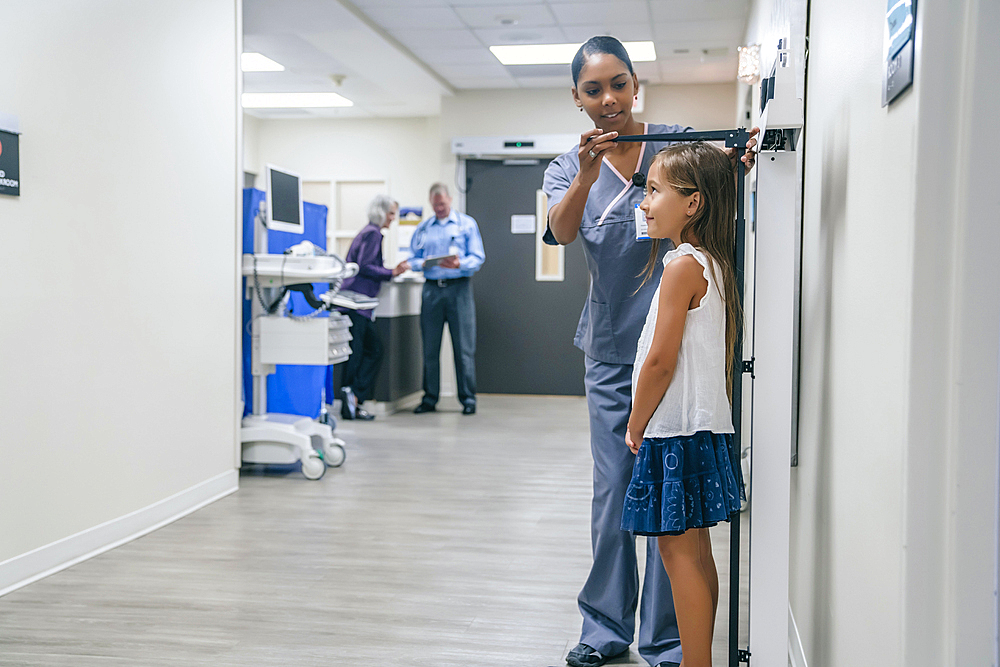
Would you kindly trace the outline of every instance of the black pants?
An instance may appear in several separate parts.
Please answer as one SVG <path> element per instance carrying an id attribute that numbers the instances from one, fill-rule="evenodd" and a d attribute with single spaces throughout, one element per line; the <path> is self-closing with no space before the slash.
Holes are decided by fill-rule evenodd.
<path id="1" fill-rule="evenodd" d="M 463 405 L 476 406 L 475 357 L 476 333 L 475 307 L 471 279 L 465 278 L 440 283 L 428 279 L 423 288 L 420 321 L 424 364 L 423 375 L 424 403 L 435 405 L 439 399 L 440 387 L 440 352 L 444 323 L 448 323 L 453 346 L 458 398 Z"/>
<path id="2" fill-rule="evenodd" d="M 341 383 L 341 387 L 351 387 L 359 403 L 371 399 L 384 353 L 384 347 L 373 321 L 353 311 L 347 313 L 352 323 L 351 332 L 353 339 L 350 344 L 352 352 L 344 367 Z"/>

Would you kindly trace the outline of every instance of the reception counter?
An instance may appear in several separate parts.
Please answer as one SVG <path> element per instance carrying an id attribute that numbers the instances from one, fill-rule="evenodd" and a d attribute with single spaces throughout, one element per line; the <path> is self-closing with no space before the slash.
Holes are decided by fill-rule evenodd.
<path id="1" fill-rule="evenodd" d="M 422 395 L 422 354 L 419 318 L 421 303 L 421 294 L 424 281 L 422 274 L 408 272 L 383 284 L 378 296 L 379 305 L 375 310 L 375 325 L 384 346 L 384 356 L 374 390 L 375 405 L 366 404 L 366 408 L 376 414 L 384 415 L 416 405 Z M 334 367 L 334 385 L 338 399 L 343 363 Z"/>

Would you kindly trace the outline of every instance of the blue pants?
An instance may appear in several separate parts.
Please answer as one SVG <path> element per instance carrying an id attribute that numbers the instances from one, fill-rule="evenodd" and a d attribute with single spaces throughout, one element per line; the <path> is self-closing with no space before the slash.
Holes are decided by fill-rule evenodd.
<path id="1" fill-rule="evenodd" d="M 475 307 L 471 279 L 465 278 L 443 282 L 428 280 L 423 287 L 420 320 L 423 354 L 423 403 L 433 405 L 437 403 L 440 393 L 440 353 L 444 322 L 448 323 L 453 346 L 458 398 L 463 405 L 476 406 L 475 356 L 476 334 Z"/>
<path id="2" fill-rule="evenodd" d="M 631 385 L 632 365 L 609 364 L 585 357 L 585 383 L 590 421 L 591 445 L 594 462 L 594 492 L 592 508 L 592 544 L 594 561 L 588 578 L 577 600 L 583 617 L 581 642 L 608 656 L 623 652 L 633 642 L 636 608 L 639 604 L 640 620 L 638 648 L 640 655 L 652 665 L 664 661 L 681 662 L 680 642 L 669 581 L 658 552 L 655 539 L 647 539 L 645 578 L 640 601 L 635 539 L 633 535 L 620 529 L 625 493 L 630 481 L 635 457 L 624 442 L 631 405 Z"/>

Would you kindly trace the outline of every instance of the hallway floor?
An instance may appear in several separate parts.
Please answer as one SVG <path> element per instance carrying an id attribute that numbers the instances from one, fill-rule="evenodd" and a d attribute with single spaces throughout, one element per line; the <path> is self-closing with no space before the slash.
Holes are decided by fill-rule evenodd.
<path id="1" fill-rule="evenodd" d="M 586 408 L 583 398 L 504 396 L 481 396 L 477 416 L 463 417 L 452 399 L 440 412 L 416 416 L 407 412 L 365 423 L 341 422 L 338 435 L 348 442 L 346 464 L 311 483 L 296 470 L 244 468 L 239 492 L 140 539 L 0 598 L 0 666 L 211 665 L 218 666 L 406 665 L 488 667 L 564 665 L 564 654 L 578 642 L 581 621 L 575 599 L 590 567 L 591 471 Z M 728 525 L 712 530 L 722 589 L 715 652 L 716 667 L 726 665 L 728 578 Z M 628 656 L 608 665 L 644 665 L 633 646 Z M 745 555 L 741 579 L 746 587 Z"/>

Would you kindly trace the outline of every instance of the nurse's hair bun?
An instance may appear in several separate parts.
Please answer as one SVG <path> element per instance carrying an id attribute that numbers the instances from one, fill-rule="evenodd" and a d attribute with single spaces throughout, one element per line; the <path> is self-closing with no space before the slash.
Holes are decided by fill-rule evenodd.
<path id="1" fill-rule="evenodd" d="M 619 40 L 613 36 L 593 36 L 579 48 L 571 63 L 571 69 L 574 86 L 576 86 L 583 66 L 588 58 L 595 54 L 607 54 L 615 56 L 625 64 L 630 74 L 634 74 L 633 66 L 626 49 Z"/>

